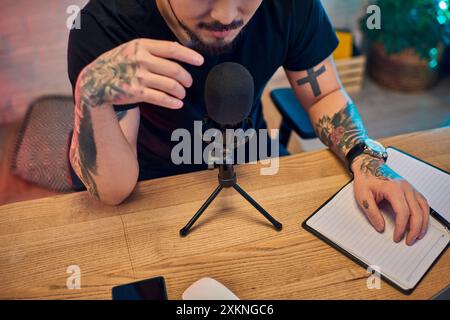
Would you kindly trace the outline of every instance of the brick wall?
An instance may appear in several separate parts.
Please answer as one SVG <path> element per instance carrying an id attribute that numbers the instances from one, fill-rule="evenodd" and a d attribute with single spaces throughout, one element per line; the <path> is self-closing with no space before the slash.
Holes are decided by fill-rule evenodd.
<path id="1" fill-rule="evenodd" d="M 69 5 L 76 5 L 83 6 L 88 0 L 0 0 L 0 123 L 11 122 L 21 118 L 30 102 L 37 97 L 44 94 L 71 94 L 70 84 L 67 77 L 66 55 L 68 31 L 66 21 L 70 15 L 66 12 Z"/>

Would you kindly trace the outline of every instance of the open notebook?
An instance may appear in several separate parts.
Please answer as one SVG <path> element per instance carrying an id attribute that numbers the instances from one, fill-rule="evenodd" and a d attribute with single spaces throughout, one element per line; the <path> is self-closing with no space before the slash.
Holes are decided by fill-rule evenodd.
<path id="1" fill-rule="evenodd" d="M 385 233 L 379 234 L 370 224 L 355 200 L 353 190 L 353 181 L 348 184 L 322 206 L 310 217 L 303 223 L 303 227 L 357 262 L 365 267 L 372 266 L 379 267 L 383 278 L 388 282 L 406 294 L 410 294 L 415 288 L 426 273 L 446 249 L 450 241 L 450 232 L 448 226 L 450 215 L 450 174 L 421 161 L 394 148 L 388 148 L 388 165 L 410 182 L 413 186 L 427 198 L 430 205 L 435 211 L 430 220 L 430 225 L 426 236 L 412 246 L 407 246 L 404 240 L 398 244 L 393 241 L 394 219 L 392 209 L 387 203 L 383 203 L 380 208 L 384 215 L 386 223 Z"/>

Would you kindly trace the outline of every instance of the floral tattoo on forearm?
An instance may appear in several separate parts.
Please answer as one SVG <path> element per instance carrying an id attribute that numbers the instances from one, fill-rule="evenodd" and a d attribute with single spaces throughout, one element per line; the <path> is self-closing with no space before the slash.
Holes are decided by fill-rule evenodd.
<path id="1" fill-rule="evenodd" d="M 75 170 L 79 173 L 80 178 L 91 195 L 99 199 L 100 197 L 95 177 L 98 173 L 97 162 L 97 148 L 94 129 L 92 121 L 91 108 L 95 108 L 100 107 L 105 104 L 111 104 L 125 97 L 130 97 L 130 92 L 127 91 L 136 75 L 138 66 L 132 57 L 135 56 L 138 50 L 138 44 L 137 42 L 132 46 L 126 45 L 113 53 L 100 58 L 82 72 L 79 87 L 77 91 L 75 110 L 75 119 L 73 135 L 73 143 L 70 151 L 73 165 Z M 126 116 L 127 111 L 120 111 L 116 113 L 119 122 Z"/>
<path id="2" fill-rule="evenodd" d="M 343 159 L 350 150 L 357 144 L 368 138 L 367 134 L 360 116 L 359 115 L 354 104 L 349 102 L 344 108 L 331 117 L 327 115 L 321 117 L 316 125 L 317 136 L 338 155 Z M 385 164 L 382 159 L 375 158 L 366 154 L 362 154 L 355 161 L 355 165 L 358 164 L 360 172 L 366 176 L 371 176 L 383 180 L 401 179 L 401 177 Z M 369 209 L 369 203 L 365 198 L 360 204 L 365 210 Z"/>
<path id="3" fill-rule="evenodd" d="M 343 160 L 348 151 L 354 146 L 367 138 L 367 134 L 360 116 L 354 104 L 349 102 L 345 107 L 331 117 L 328 115 L 321 117 L 316 125 L 316 132 L 321 141 L 331 149 Z"/>

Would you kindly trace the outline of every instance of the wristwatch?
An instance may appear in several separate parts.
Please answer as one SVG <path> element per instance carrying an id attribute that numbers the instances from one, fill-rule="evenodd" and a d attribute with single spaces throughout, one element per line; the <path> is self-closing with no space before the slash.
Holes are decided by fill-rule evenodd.
<path id="1" fill-rule="evenodd" d="M 353 162 L 356 158 L 362 154 L 366 154 L 378 159 L 383 160 L 386 162 L 388 157 L 387 151 L 383 145 L 376 141 L 371 139 L 366 139 L 356 145 L 348 152 L 346 156 L 346 160 L 347 166 L 350 172 L 353 173 L 351 166 Z"/>

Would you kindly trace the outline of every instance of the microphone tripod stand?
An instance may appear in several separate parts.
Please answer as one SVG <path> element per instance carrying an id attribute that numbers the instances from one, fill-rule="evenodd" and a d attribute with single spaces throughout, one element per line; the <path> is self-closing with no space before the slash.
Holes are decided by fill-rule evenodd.
<path id="1" fill-rule="evenodd" d="M 240 194 L 262 214 L 266 219 L 272 223 L 276 230 L 280 231 L 282 228 L 282 224 L 275 219 L 263 208 L 249 195 L 237 184 L 237 178 L 236 174 L 234 170 L 233 164 L 219 164 L 219 173 L 218 177 L 219 185 L 196 213 L 186 225 L 180 231 L 180 235 L 183 237 L 187 236 L 191 228 L 195 223 L 202 215 L 208 207 L 224 188 L 228 188 L 232 187 Z"/>

